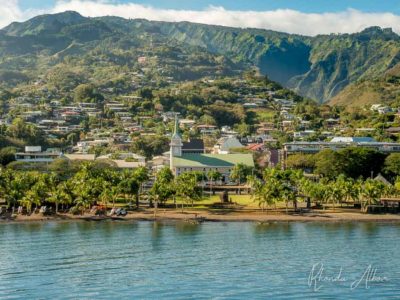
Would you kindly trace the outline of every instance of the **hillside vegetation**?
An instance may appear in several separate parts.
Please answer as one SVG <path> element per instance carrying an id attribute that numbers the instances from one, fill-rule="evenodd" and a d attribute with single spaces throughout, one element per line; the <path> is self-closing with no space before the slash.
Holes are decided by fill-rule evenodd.
<path id="1" fill-rule="evenodd" d="M 400 103 L 400 64 L 397 64 L 395 67 L 387 71 L 383 76 L 379 78 L 363 80 L 348 86 L 336 96 L 331 99 L 329 103 L 333 105 L 337 105 L 351 107 L 359 107 L 368 106 L 372 104 L 391 104 L 397 107 Z"/>
<path id="2" fill-rule="evenodd" d="M 116 17 L 85 18 L 73 11 L 57 14 L 39 16 L 22 23 L 13 23 L 0 31 L 0 77 L 2 85 L 14 86 L 18 84 L 29 85 L 39 77 L 55 72 L 60 68 L 84 81 L 98 81 L 105 84 L 109 81 L 124 80 L 125 71 L 144 66 L 138 64 L 138 57 L 146 56 L 146 73 L 159 76 L 159 83 L 169 76 L 178 81 L 192 80 L 207 76 L 236 74 L 245 69 L 256 67 L 271 79 L 294 90 L 302 95 L 322 102 L 331 99 L 351 84 L 373 80 L 380 78 L 399 63 L 400 37 L 391 30 L 374 27 L 368 28 L 359 33 L 338 35 L 334 34 L 308 37 L 258 29 L 243 29 L 181 22 L 177 23 L 148 21 L 141 19 L 128 20 Z M 373 98 L 377 95 L 373 94 L 367 97 Z"/>

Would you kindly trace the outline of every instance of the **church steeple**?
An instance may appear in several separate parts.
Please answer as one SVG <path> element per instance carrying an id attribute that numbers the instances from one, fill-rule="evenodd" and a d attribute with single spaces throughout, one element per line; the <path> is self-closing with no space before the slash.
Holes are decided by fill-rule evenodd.
<path id="1" fill-rule="evenodd" d="M 172 162 L 172 157 L 178 157 L 182 156 L 182 146 L 183 146 L 181 137 L 179 133 L 179 124 L 177 115 L 175 115 L 175 119 L 174 132 L 171 139 L 170 148 L 171 164 Z"/>
<path id="2" fill-rule="evenodd" d="M 179 132 L 179 124 L 177 114 L 175 114 L 174 126 L 174 130 L 173 134 L 172 139 L 179 139 L 177 138 L 181 139 Z"/>

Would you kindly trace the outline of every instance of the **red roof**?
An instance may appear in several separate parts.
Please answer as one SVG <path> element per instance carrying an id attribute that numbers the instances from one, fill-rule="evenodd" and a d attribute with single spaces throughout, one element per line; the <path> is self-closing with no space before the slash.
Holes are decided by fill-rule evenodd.
<path id="1" fill-rule="evenodd" d="M 260 143 L 260 144 L 258 143 L 254 143 L 256 144 L 251 144 L 247 145 L 246 149 L 254 151 L 258 151 L 262 149 L 264 146 L 264 144 Z"/>

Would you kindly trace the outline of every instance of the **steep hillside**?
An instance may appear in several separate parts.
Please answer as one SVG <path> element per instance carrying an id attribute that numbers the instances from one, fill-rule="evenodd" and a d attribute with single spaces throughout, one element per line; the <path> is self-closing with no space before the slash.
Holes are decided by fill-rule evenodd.
<path id="1" fill-rule="evenodd" d="M 330 104 L 351 107 L 362 106 L 374 104 L 379 104 L 400 105 L 400 63 L 385 72 L 385 74 L 381 77 L 373 79 L 367 79 L 351 84 L 329 101 Z"/>
<path id="2" fill-rule="evenodd" d="M 389 29 L 373 27 L 356 34 L 326 35 L 307 37 L 257 29 L 242 29 L 189 23 L 155 22 L 139 19 L 131 20 L 115 17 L 85 18 L 74 12 L 67 12 L 59 14 L 38 16 L 24 23 L 13 23 L 0 31 L 0 72 L 14 72 L 9 83 L 28 82 L 38 76 L 43 76 L 58 64 L 84 67 L 93 71 L 107 62 L 107 67 L 122 67 L 133 68 L 139 56 L 155 57 L 158 68 L 162 67 L 164 76 L 171 76 L 178 80 L 192 79 L 215 74 L 233 74 L 255 66 L 273 80 L 293 89 L 302 95 L 322 101 L 326 101 L 337 95 L 352 83 L 374 80 L 383 76 L 400 61 L 400 37 Z"/>
<path id="3" fill-rule="evenodd" d="M 160 29 L 170 36 L 183 42 L 204 47 L 210 51 L 227 55 L 235 60 L 246 62 L 259 67 L 261 71 L 273 79 L 288 87 L 293 88 L 302 95 L 322 101 L 326 101 L 334 96 L 350 83 L 366 78 L 371 78 L 383 75 L 390 68 L 400 61 L 400 37 L 390 29 L 382 29 L 378 27 L 372 27 L 356 34 L 332 35 L 325 35 L 312 38 L 263 30 L 251 29 L 240 29 L 185 23 L 165 23 Z"/>

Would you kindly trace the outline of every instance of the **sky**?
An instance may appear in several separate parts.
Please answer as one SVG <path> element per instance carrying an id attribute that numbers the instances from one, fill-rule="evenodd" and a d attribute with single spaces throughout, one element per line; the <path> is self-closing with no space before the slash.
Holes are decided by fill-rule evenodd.
<path id="1" fill-rule="evenodd" d="M 24 21 L 39 14 L 60 12 L 68 10 L 74 10 L 85 16 L 94 17 L 108 15 L 120 16 L 126 18 L 143 18 L 162 21 L 188 21 L 245 28 L 249 27 L 260 28 L 307 35 L 311 35 L 335 33 L 353 33 L 370 26 L 392 27 L 395 32 L 400 33 L 400 0 L 0 0 L 0 28 L 5 26 L 14 21 Z"/>

